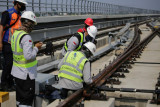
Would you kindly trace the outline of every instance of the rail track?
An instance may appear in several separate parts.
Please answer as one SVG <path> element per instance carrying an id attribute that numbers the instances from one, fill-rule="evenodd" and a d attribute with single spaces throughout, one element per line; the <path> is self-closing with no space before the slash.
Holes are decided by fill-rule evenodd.
<path id="1" fill-rule="evenodd" d="M 140 56 L 143 50 L 147 45 L 156 35 L 160 35 L 160 31 L 159 33 L 158 29 L 153 31 L 154 32 L 142 41 L 140 43 L 140 33 L 137 25 L 133 25 L 135 26 L 135 36 L 134 38 L 128 47 L 124 51 L 121 55 L 117 56 L 117 58 L 107 66 L 105 66 L 105 67 L 100 73 L 93 77 L 93 83 L 84 87 L 83 89 L 77 91 L 67 98 L 62 102 L 56 107 L 70 107 L 74 105 L 79 102 L 79 103 L 85 100 L 86 99 L 93 99 L 91 98 L 98 99 L 107 99 L 106 96 L 103 95 L 103 96 L 95 94 L 96 92 L 95 88 L 103 85 L 109 81 L 111 84 L 116 83 L 118 84 L 121 81 L 116 80 L 112 80 L 108 79 L 116 72 L 118 71 L 124 72 L 130 64 L 134 63 L 133 61 Z M 121 74 L 117 74 L 117 76 L 122 76 Z M 153 92 L 153 90 L 152 90 L 148 92 Z"/>

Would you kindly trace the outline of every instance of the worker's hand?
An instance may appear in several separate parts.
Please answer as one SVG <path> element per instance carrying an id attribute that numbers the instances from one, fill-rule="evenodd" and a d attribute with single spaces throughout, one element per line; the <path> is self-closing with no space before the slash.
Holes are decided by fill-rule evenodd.
<path id="1" fill-rule="evenodd" d="M 56 90 L 56 88 L 51 86 L 52 85 L 45 85 L 45 95 L 50 96 L 48 95 L 52 95 L 50 94 Z"/>
<path id="2" fill-rule="evenodd" d="M 3 44 L 1 42 L 0 44 L 0 51 L 1 53 L 2 49 Z"/>
<path id="3" fill-rule="evenodd" d="M 39 42 L 34 45 L 39 49 L 41 49 L 41 48 L 43 44 L 42 42 Z"/>

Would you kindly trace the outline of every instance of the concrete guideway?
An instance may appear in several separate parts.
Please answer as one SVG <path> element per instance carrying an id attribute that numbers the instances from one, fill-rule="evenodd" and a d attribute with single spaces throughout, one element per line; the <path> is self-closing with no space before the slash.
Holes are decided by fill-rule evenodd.
<path id="1" fill-rule="evenodd" d="M 103 60 L 104 60 L 104 59 L 103 58 Z M 102 62 L 103 62 L 103 61 L 102 60 Z"/>
<path id="2" fill-rule="evenodd" d="M 154 90 L 156 85 L 158 76 L 159 74 L 160 68 L 159 64 L 142 64 L 136 63 L 132 65 L 133 68 L 128 70 L 130 71 L 129 73 L 125 73 L 126 78 L 120 78 L 121 84 L 119 85 L 113 85 L 114 88 L 130 88 Z M 137 93 L 119 92 L 107 92 L 107 95 L 110 96 L 120 98 L 119 100 L 116 100 L 115 105 L 118 106 L 123 105 L 127 106 L 142 107 L 160 107 L 160 106 L 149 104 L 149 101 L 147 103 L 147 99 L 148 100 L 152 99 L 153 94 L 149 93 Z M 139 62 L 152 62 L 159 63 L 160 61 L 160 48 L 159 50 L 160 44 L 160 39 L 157 35 L 146 47 L 143 52 L 140 58 L 136 58 L 136 61 Z M 142 33 L 141 37 L 144 38 L 148 35 L 149 35 L 151 31 L 145 30 L 143 29 L 149 29 L 144 26 L 140 26 Z M 128 99 L 138 99 L 132 101 Z M 123 98 L 126 98 L 124 101 Z M 142 100 L 137 100 L 140 99 Z"/>
<path id="3" fill-rule="evenodd" d="M 147 94 L 142 93 L 138 94 L 140 93 L 137 94 L 129 92 L 128 94 L 128 92 L 122 93 L 116 92 L 114 92 L 110 94 L 108 92 L 107 95 L 112 97 L 116 97 L 116 103 L 114 104 L 118 104 L 115 106 L 132 106 L 141 107 L 145 107 L 146 104 L 149 99 L 147 99 L 145 95 Z M 60 106 L 59 104 L 59 107 L 66 105 L 75 104 L 75 103 L 71 101 L 73 100 L 74 102 L 73 98 L 75 98 L 75 94 L 77 97 L 79 92 L 79 95 L 81 91 L 77 91 L 77 93 L 76 93 L 72 96 L 67 98 L 63 103 L 62 102 Z M 132 51 L 127 52 L 126 56 L 128 53 L 131 54 L 131 52 L 136 52 L 132 50 L 134 49 L 137 49 L 139 45 L 136 46 L 132 49 L 131 49 Z M 127 87 L 123 87 L 123 86 L 120 88 L 125 88 Z M 139 44 L 143 45 L 141 44 L 145 42 L 143 42 Z M 151 36 L 153 37 L 154 35 L 149 36 L 151 37 Z M 138 89 L 142 89 L 140 88 L 135 88 Z M 110 65 L 109 67 L 106 68 L 109 69 Z M 112 63 L 111 65 L 113 66 Z M 79 97 L 81 96 L 80 94 Z M 138 76 L 138 73 L 137 74 Z"/>

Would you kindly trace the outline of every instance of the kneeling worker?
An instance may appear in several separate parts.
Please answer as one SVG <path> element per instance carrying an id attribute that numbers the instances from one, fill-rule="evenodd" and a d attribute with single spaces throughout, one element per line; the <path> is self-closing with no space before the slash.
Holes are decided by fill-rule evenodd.
<path id="1" fill-rule="evenodd" d="M 39 48 L 40 49 L 42 45 L 42 43 L 40 42 L 36 44 L 35 43 L 35 48 L 31 37 L 29 34 L 33 29 L 33 28 L 36 24 L 36 18 L 35 14 L 31 11 L 26 11 L 22 14 L 21 19 L 22 26 L 19 29 L 15 31 L 11 39 L 11 45 L 13 53 L 13 65 L 11 73 L 15 78 L 16 88 L 16 102 L 18 107 L 31 107 L 34 98 L 35 92 L 35 79 L 37 75 L 37 63 L 36 56 Z"/>
<path id="2" fill-rule="evenodd" d="M 66 41 L 62 49 L 62 55 L 64 55 L 69 51 L 79 51 L 84 43 L 86 42 L 90 42 L 88 41 L 95 43 L 96 45 L 96 40 L 95 40 L 97 33 L 97 29 L 93 24 L 91 27 L 90 25 L 87 29 L 87 31 L 81 33 L 81 32 L 76 33 L 70 38 Z"/>
<path id="3" fill-rule="evenodd" d="M 88 42 L 84 44 L 81 50 L 82 51 L 68 51 L 64 57 L 61 61 L 58 66 L 58 68 L 60 68 L 58 76 L 59 78 L 59 85 L 60 85 L 62 89 L 62 94 L 61 92 L 62 98 L 66 98 L 67 96 L 68 91 L 75 91 L 80 89 L 83 88 L 83 83 L 84 81 L 87 85 L 88 84 L 92 83 L 91 71 L 91 67 L 90 62 L 88 59 L 89 57 L 93 55 L 96 50 L 96 48 L 95 44 L 91 42 Z"/>

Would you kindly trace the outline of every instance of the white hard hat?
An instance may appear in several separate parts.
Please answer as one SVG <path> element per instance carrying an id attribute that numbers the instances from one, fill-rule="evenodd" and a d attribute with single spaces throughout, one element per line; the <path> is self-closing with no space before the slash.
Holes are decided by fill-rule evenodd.
<path id="1" fill-rule="evenodd" d="M 93 55 L 95 53 L 96 49 L 96 45 L 95 44 L 91 42 L 88 42 L 83 45 L 87 48 L 88 48 L 88 49 Z"/>
<path id="2" fill-rule="evenodd" d="M 17 1 L 26 5 L 28 4 L 26 0 L 14 0 Z"/>
<path id="3" fill-rule="evenodd" d="M 97 29 L 93 24 L 91 27 L 90 25 L 87 29 L 88 34 L 95 39 L 97 33 Z"/>
<path id="4" fill-rule="evenodd" d="M 22 14 L 21 18 L 28 19 L 34 22 L 36 23 L 34 24 L 37 24 L 36 19 L 36 18 L 35 14 L 31 11 L 26 11 Z"/>

